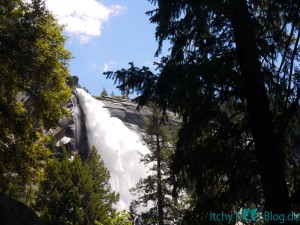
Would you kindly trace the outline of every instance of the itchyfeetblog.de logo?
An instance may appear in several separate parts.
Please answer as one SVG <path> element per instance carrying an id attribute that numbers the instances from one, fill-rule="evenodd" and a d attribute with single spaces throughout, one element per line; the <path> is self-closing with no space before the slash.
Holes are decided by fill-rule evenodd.
<path id="1" fill-rule="evenodd" d="M 289 221 L 299 221 L 300 217 L 299 213 L 292 212 L 289 214 L 280 214 L 274 213 L 271 211 L 258 212 L 258 208 L 249 209 L 251 208 L 244 208 L 242 209 L 237 211 L 233 213 L 228 213 L 224 211 L 218 212 L 219 213 L 210 211 L 209 215 L 209 219 L 210 221 L 227 223 L 230 224 L 234 222 L 236 223 L 239 222 L 247 223 L 260 221 L 269 222 L 276 221 L 280 223 L 283 223 Z"/>

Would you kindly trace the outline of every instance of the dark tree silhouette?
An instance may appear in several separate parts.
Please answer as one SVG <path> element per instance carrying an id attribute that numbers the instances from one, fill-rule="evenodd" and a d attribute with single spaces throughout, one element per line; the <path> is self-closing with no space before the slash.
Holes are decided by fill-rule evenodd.
<path id="1" fill-rule="evenodd" d="M 151 22 L 157 24 L 156 35 L 159 45 L 156 55 L 161 52 L 163 41 L 169 40 L 171 44 L 170 55 L 164 58 L 156 65 L 159 73 L 155 74 L 145 67 L 137 69 L 131 62 L 130 69 L 104 73 L 107 77 L 115 79 L 121 91 L 134 92 L 141 94 L 134 100 L 141 106 L 150 101 L 157 103 L 163 110 L 170 109 L 180 114 L 183 120 L 183 126 L 180 132 L 172 169 L 179 179 L 174 185 L 191 189 L 194 194 L 194 202 L 185 219 L 191 224 L 201 223 L 207 219 L 207 213 L 212 210 L 236 210 L 237 208 L 255 205 L 269 211 L 286 214 L 291 213 L 292 207 L 299 207 L 297 189 L 299 189 L 297 172 L 299 167 L 293 151 L 297 145 L 299 137 L 297 128 L 294 124 L 299 118 L 299 56 L 299 14 L 300 2 L 292 0 L 286 1 L 252 1 L 241 0 L 201 1 L 186 0 L 180 1 L 152 0 L 153 4 L 157 5 L 157 9 L 149 12 Z M 269 223 L 278 225 L 279 221 L 273 221 Z"/>

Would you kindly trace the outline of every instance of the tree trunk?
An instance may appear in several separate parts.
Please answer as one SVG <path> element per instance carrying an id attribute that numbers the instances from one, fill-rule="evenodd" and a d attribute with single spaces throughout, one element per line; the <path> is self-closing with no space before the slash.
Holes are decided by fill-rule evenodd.
<path id="1" fill-rule="evenodd" d="M 251 25 L 251 19 L 246 0 L 230 0 L 229 9 L 230 17 L 235 38 L 238 58 L 242 75 L 242 90 L 247 102 L 247 110 L 249 117 L 256 150 L 256 155 L 259 163 L 265 200 L 265 210 L 275 213 L 282 213 L 287 214 L 291 213 L 291 205 L 289 201 L 289 197 L 284 172 L 284 156 L 276 140 L 274 127 L 269 106 L 269 102 L 263 80 L 263 74 L 261 70 L 261 66 L 258 53 L 256 40 L 253 28 Z M 278 224 L 280 221 L 274 221 L 269 224 Z"/>
<path id="2" fill-rule="evenodd" d="M 157 191 L 158 203 L 158 211 L 159 221 L 159 225 L 164 225 L 163 218 L 164 218 L 163 209 L 163 194 L 162 187 L 161 166 L 161 162 L 160 145 L 159 136 L 157 133 L 156 138 L 156 142 L 157 160 L 157 183 L 158 187 Z"/>

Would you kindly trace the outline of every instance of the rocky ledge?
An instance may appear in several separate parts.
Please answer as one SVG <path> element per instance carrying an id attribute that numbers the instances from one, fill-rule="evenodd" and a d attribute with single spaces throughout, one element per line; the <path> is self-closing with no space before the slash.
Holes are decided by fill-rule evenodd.
<path id="1" fill-rule="evenodd" d="M 7 196 L 2 193 L 0 193 L 0 224 L 3 225 L 45 225 L 45 223 L 37 216 L 35 212 L 22 203 L 11 198 Z"/>
<path id="2" fill-rule="evenodd" d="M 111 114 L 112 117 L 116 117 L 120 119 L 129 129 L 142 133 L 144 131 L 145 125 L 145 118 L 150 116 L 152 114 L 150 109 L 149 108 L 145 106 L 140 108 L 138 112 L 137 108 L 137 104 L 133 103 L 130 99 L 124 98 L 102 97 L 97 99 L 104 103 L 106 109 L 107 108 Z M 170 128 L 178 126 L 180 124 L 180 120 L 172 113 L 171 112 L 167 112 L 169 116 L 169 119 L 167 123 L 166 123 Z"/>

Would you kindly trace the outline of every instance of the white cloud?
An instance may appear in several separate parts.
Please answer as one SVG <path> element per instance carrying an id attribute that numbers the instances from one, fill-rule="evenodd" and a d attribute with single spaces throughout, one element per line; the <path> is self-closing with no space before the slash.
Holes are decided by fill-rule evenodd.
<path id="1" fill-rule="evenodd" d="M 116 64 L 116 62 L 112 60 L 107 63 L 104 63 L 103 71 L 106 72 L 112 68 L 110 67 Z"/>
<path id="2" fill-rule="evenodd" d="M 108 64 L 104 63 L 104 66 L 103 71 L 106 72 L 107 72 L 109 68 Z"/>
<path id="3" fill-rule="evenodd" d="M 49 10 L 51 10 L 57 18 L 59 23 L 67 25 L 65 29 L 71 36 L 77 36 L 82 44 L 89 42 L 91 38 L 101 35 L 103 24 L 109 20 L 113 16 L 117 15 L 121 13 L 125 10 L 125 7 L 117 5 L 106 6 L 102 3 L 95 0 L 46 0 L 46 4 Z"/>

